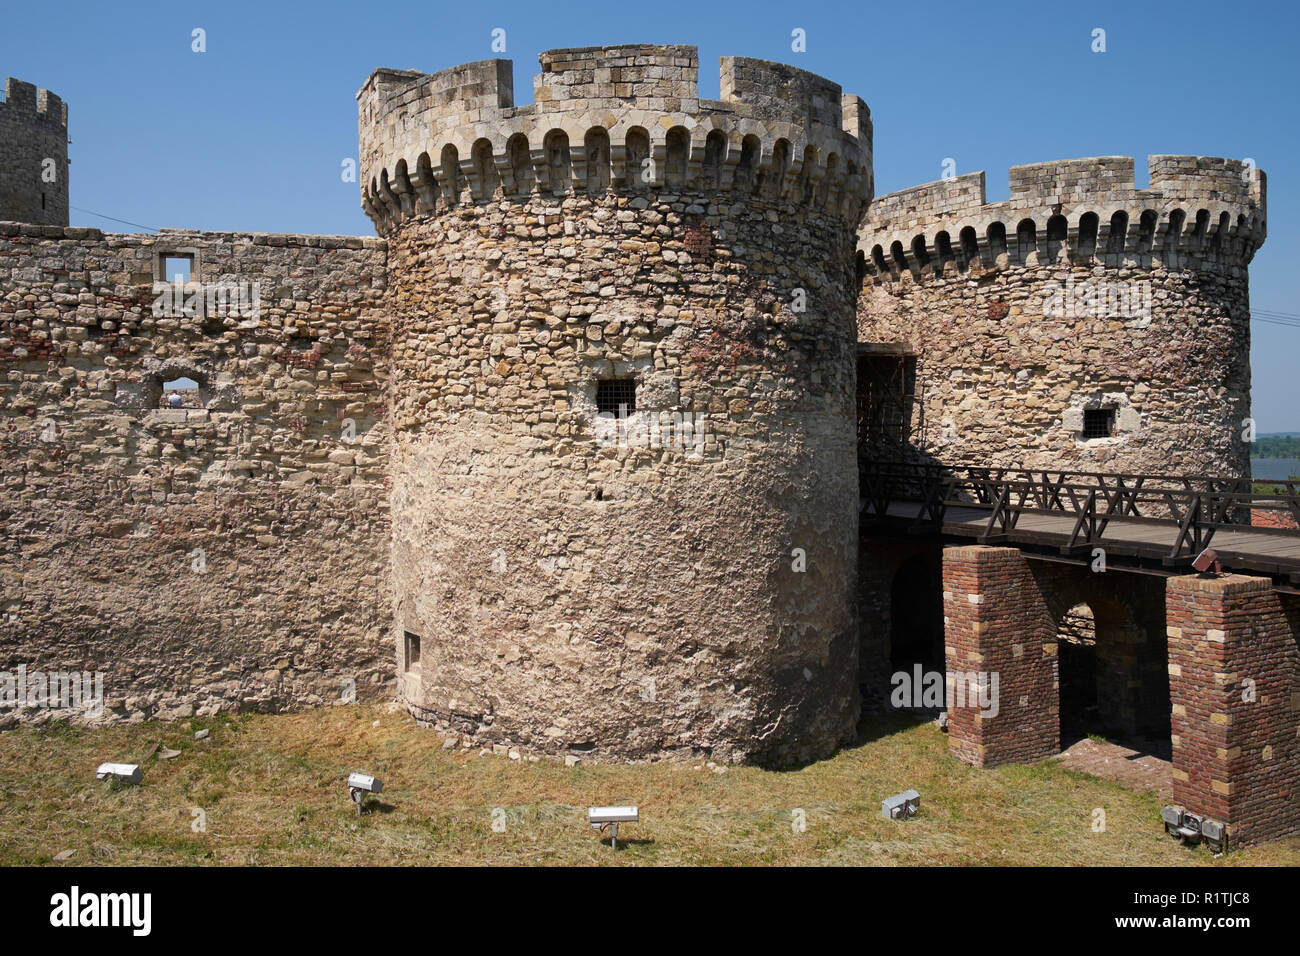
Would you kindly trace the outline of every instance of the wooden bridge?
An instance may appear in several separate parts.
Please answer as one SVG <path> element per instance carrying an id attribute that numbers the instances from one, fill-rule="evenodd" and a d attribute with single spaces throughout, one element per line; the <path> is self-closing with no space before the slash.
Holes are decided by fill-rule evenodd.
<path id="1" fill-rule="evenodd" d="M 1300 528 L 1251 526 L 1252 515 L 1272 515 L 1291 525 L 1300 525 L 1300 481 L 1269 482 L 1283 490 L 1278 494 L 1253 494 L 1248 479 L 992 468 L 927 464 L 888 463 L 865 466 L 860 473 L 862 531 L 883 528 L 972 539 L 980 543 L 1024 546 L 1066 560 L 1090 559 L 1099 547 L 1109 563 L 1117 558 L 1140 566 L 1153 564 L 1169 573 L 1189 569 L 1198 556 L 1211 547 L 1224 569 L 1275 576 L 1275 590 L 1300 594 Z"/>

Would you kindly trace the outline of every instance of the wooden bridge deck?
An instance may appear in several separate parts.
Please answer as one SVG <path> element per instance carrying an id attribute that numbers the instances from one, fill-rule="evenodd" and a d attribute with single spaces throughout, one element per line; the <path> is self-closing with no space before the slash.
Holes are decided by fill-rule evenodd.
<path id="1" fill-rule="evenodd" d="M 946 507 L 941 528 L 943 534 L 972 538 L 988 543 L 1024 544 L 1059 548 L 1069 543 L 1078 516 L 1071 513 L 1051 513 L 1026 510 L 1020 513 L 1014 527 L 1005 535 L 987 532 L 993 505 L 972 504 Z M 1300 534 L 1293 530 L 1265 530 L 1242 525 L 1242 530 L 1217 529 L 1209 543 L 1226 569 L 1290 575 L 1293 583 L 1300 584 Z M 1171 562 L 1166 560 L 1173 550 L 1179 531 L 1177 521 L 1114 516 L 1110 518 L 1103 539 L 1076 550 L 1086 557 L 1094 547 L 1102 547 L 1108 555 L 1156 559 L 1172 564 L 1188 564 L 1186 560 Z M 887 510 L 888 518 L 910 523 L 916 520 L 923 506 L 919 501 L 890 501 Z"/>

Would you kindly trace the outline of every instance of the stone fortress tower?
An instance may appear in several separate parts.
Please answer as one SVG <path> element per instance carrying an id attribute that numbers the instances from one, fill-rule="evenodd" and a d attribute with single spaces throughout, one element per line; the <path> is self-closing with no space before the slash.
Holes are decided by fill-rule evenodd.
<path id="1" fill-rule="evenodd" d="M 58 95 L 13 78 L 5 80 L 5 100 L 0 105 L 0 220 L 66 227 L 69 223 L 67 108 Z"/>
<path id="2" fill-rule="evenodd" d="M 419 719 L 499 743 L 623 758 L 675 755 L 784 763 L 825 755 L 852 734 L 858 712 L 855 614 L 857 475 L 853 376 L 856 230 L 872 194 L 871 124 L 865 103 L 824 79 L 781 64 L 724 57 L 719 102 L 699 99 L 695 47 L 631 45 L 543 52 L 532 105 L 514 106 L 510 61 L 483 60 L 432 74 L 378 69 L 358 94 L 364 206 L 388 244 L 392 343 L 391 381 L 392 571 L 396 640 L 404 699 Z"/>
<path id="3" fill-rule="evenodd" d="M 1218 643 L 1176 576 L 1108 574 L 1015 548 L 946 548 L 942 536 L 859 526 L 860 485 L 894 462 L 1248 476 L 1249 260 L 1265 238 L 1265 177 L 1247 161 L 1153 156 L 1149 189 L 1135 188 L 1132 159 L 1103 157 L 1014 168 L 1008 202 L 987 203 L 982 172 L 873 199 L 872 130 L 866 105 L 827 80 L 768 61 L 724 58 L 719 101 L 699 99 L 695 47 L 619 46 L 543 53 L 532 105 L 514 106 L 510 62 L 486 60 L 432 74 L 378 69 L 358 94 L 362 201 L 380 237 L 193 232 L 111 235 L 67 223 L 66 114 L 57 98 L 11 80 L 3 107 L 0 239 L 0 670 L 108 671 L 103 720 L 171 719 L 238 709 L 287 710 L 398 696 L 418 720 L 454 733 L 463 749 L 489 744 L 607 759 L 674 757 L 787 765 L 826 756 L 853 736 L 861 696 L 917 664 L 944 670 L 950 655 L 1007 674 L 999 723 L 953 721 L 961 759 L 1005 761 L 1055 753 L 1078 673 L 1057 668 L 1058 624 L 1082 601 L 1092 614 L 1097 703 L 1126 730 L 1167 727 L 1193 803 L 1237 824 L 1246 811 L 1213 803 L 1226 785 L 1283 794 L 1227 755 L 1253 726 L 1272 734 L 1259 773 L 1293 773 L 1294 618 L 1268 609 L 1264 648 L 1272 709 L 1221 724 L 1208 719 L 1239 656 L 1201 666 Z M 199 286 L 256 289 L 252 311 L 161 306 L 158 286 L 179 259 Z M 157 407 L 176 376 L 198 382 L 198 407 Z M 897 390 L 897 421 L 876 413 L 884 384 Z M 0 721 L 44 720 L 50 712 L 14 707 Z"/>
<path id="4" fill-rule="evenodd" d="M 1136 189 L 1131 157 L 1105 157 L 1015 166 L 1010 172 L 1010 200 L 986 204 L 983 171 L 890 194 L 874 201 L 860 236 L 860 271 L 865 278 L 857 308 L 863 341 L 901 344 L 916 366 L 906 411 L 907 455 L 919 461 L 1091 471 L 1250 476 L 1249 449 L 1242 436 L 1250 407 L 1248 263 L 1265 238 L 1266 179 L 1251 163 L 1215 157 L 1150 156 L 1150 188 Z"/>

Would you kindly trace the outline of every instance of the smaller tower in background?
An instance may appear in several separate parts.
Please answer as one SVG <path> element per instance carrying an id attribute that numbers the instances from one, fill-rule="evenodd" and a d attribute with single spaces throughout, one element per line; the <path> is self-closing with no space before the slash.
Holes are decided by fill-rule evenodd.
<path id="1" fill-rule="evenodd" d="M 5 82 L 5 100 L 0 105 L 0 220 L 37 224 L 67 226 L 69 222 L 67 107 L 58 95 L 28 83 L 8 77 Z"/>

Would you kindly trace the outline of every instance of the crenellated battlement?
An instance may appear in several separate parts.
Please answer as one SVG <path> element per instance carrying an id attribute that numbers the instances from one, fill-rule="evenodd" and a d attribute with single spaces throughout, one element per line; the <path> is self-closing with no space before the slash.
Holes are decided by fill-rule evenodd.
<path id="1" fill-rule="evenodd" d="M 1099 157 L 1015 166 L 1009 171 L 1010 199 L 987 204 L 983 171 L 894 192 L 875 201 L 859 233 L 859 249 L 865 271 L 887 280 L 910 272 L 912 277 L 1055 262 L 1065 255 L 1073 263 L 1096 261 L 1115 266 L 1157 260 L 1169 268 L 1245 267 L 1266 237 L 1266 176 L 1249 162 L 1198 156 L 1150 155 L 1150 188 L 1136 188 L 1132 157 Z"/>
<path id="2" fill-rule="evenodd" d="M 465 64 L 432 74 L 387 69 L 375 70 L 358 94 L 363 207 L 382 235 L 406 219 L 465 202 L 607 191 L 729 194 L 730 198 L 814 206 L 857 225 L 873 192 L 870 114 L 864 102 L 825 78 L 788 66 L 749 58 L 726 57 L 721 60 L 721 100 L 701 100 L 698 95 L 698 53 L 694 46 L 623 45 L 546 51 L 539 56 L 542 72 L 534 78 L 534 103 L 515 107 L 511 61 L 498 59 Z"/>
<path id="3" fill-rule="evenodd" d="M 5 97 L 0 107 L 12 121 L 37 122 L 54 125 L 66 131 L 67 125 L 67 106 L 58 95 L 44 89 L 39 89 L 33 84 L 10 77 L 5 79 Z"/>

